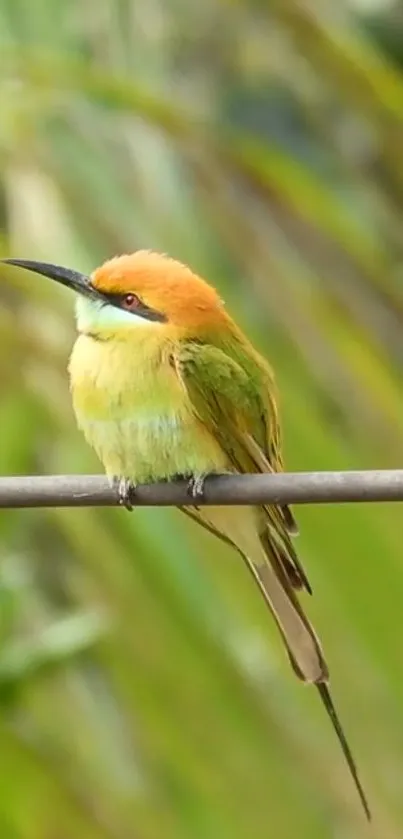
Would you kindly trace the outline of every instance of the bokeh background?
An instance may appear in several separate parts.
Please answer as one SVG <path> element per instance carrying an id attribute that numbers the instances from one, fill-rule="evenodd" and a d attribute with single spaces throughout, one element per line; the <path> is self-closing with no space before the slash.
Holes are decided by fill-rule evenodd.
<path id="1" fill-rule="evenodd" d="M 114 254 L 150 246 L 188 262 L 220 289 L 234 315 L 275 367 L 280 390 L 287 467 L 293 470 L 398 467 L 403 463 L 403 12 L 401 2 L 257 0 L 0 0 L 0 252 L 9 255 L 53 261 L 88 272 Z M 3 511 L 0 521 L 0 839 L 197 839 L 402 837 L 403 825 L 403 523 L 399 504 L 299 507 L 299 548 L 316 593 L 306 604 L 328 651 L 334 697 L 354 751 L 376 820 L 368 828 L 336 741 L 314 692 L 295 681 L 270 619 L 238 558 L 175 510 L 65 510 Z M 74 336 L 73 297 L 43 278 L 2 267 L 0 289 L 0 473 L 15 474 L 94 472 L 101 469 L 76 429 L 69 398 L 66 364 Z"/>

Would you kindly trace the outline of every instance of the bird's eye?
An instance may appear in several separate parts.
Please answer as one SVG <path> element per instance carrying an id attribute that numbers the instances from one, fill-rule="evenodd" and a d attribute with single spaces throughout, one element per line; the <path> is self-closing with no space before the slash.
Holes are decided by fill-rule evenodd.
<path id="1" fill-rule="evenodd" d="M 135 310 L 139 305 L 140 302 L 138 297 L 132 293 L 128 293 L 122 297 L 121 305 L 125 309 L 131 311 Z"/>

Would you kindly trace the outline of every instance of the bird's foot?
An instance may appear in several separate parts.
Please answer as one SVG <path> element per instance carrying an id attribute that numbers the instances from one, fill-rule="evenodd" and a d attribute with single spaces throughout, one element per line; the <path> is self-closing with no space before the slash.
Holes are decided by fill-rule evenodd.
<path id="1" fill-rule="evenodd" d="M 136 486 L 132 480 L 124 477 L 115 477 L 113 480 L 113 485 L 117 493 L 119 505 L 124 506 L 129 512 L 133 511 L 133 502 L 135 498 Z"/>
<path id="2" fill-rule="evenodd" d="M 205 481 L 209 474 L 206 473 L 191 477 L 188 482 L 188 492 L 194 501 L 201 500 L 204 498 L 204 487 Z"/>

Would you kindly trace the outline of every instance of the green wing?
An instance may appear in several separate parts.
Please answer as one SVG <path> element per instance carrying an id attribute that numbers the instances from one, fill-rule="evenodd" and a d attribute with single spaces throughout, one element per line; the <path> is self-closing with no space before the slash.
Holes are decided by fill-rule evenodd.
<path id="1" fill-rule="evenodd" d="M 274 393 L 274 382 L 269 369 L 252 357 L 245 359 L 243 364 L 218 347 L 194 342 L 183 345 L 175 360 L 178 372 L 188 392 L 196 413 L 219 442 L 229 459 L 234 471 L 243 473 L 282 471 L 280 431 Z M 294 519 L 288 507 L 266 506 L 262 508 L 266 528 L 262 540 L 268 537 L 273 545 L 277 546 L 276 558 L 294 588 L 304 587 L 310 592 L 310 585 L 292 545 L 289 534 Z"/>
<path id="2" fill-rule="evenodd" d="M 268 370 L 255 364 L 242 364 L 218 347 L 208 344 L 189 343 L 182 346 L 177 359 L 178 369 L 197 413 L 224 447 L 237 471 L 278 471 L 282 469 L 279 426 L 273 391 L 274 385 Z"/>

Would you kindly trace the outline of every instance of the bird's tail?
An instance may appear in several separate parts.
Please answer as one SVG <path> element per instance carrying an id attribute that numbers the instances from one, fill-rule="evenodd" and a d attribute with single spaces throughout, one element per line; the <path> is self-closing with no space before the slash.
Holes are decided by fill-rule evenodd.
<path id="1" fill-rule="evenodd" d="M 328 686 L 325 682 L 316 684 L 320 698 L 328 716 L 330 719 L 334 730 L 339 741 L 344 755 L 364 809 L 368 821 L 371 821 L 371 814 L 367 798 L 360 780 L 356 764 L 335 708 Z"/>
<path id="2" fill-rule="evenodd" d="M 282 514 L 279 519 L 275 508 L 266 508 L 264 517 L 253 507 L 216 507 L 204 506 L 197 509 L 184 510 L 208 529 L 238 549 L 275 620 L 284 641 L 294 671 L 301 680 L 315 684 L 339 741 L 362 802 L 366 815 L 370 818 L 368 804 L 359 779 L 355 763 L 333 704 L 327 684 L 329 673 L 319 640 L 302 607 L 296 592 L 302 588 L 311 591 L 304 571 L 293 549 Z"/>
<path id="3" fill-rule="evenodd" d="M 273 562 L 274 558 L 270 552 L 268 563 L 262 550 L 260 562 L 248 555 L 242 554 L 249 571 L 271 611 L 286 646 L 292 666 L 297 676 L 303 681 L 313 683 L 322 682 L 328 679 L 328 670 L 319 641 L 314 630 L 306 616 L 300 604 L 282 565 Z"/>
<path id="4" fill-rule="evenodd" d="M 329 675 L 327 665 L 319 641 L 313 628 L 303 610 L 286 570 L 282 557 L 276 555 L 276 545 L 267 533 L 261 540 L 264 551 L 261 561 L 253 559 L 243 554 L 247 566 L 271 611 L 284 640 L 292 666 L 297 676 L 303 681 L 314 683 L 337 736 L 367 817 L 370 820 L 370 810 L 358 773 L 356 765 L 341 724 L 335 709 L 327 683 Z"/>

